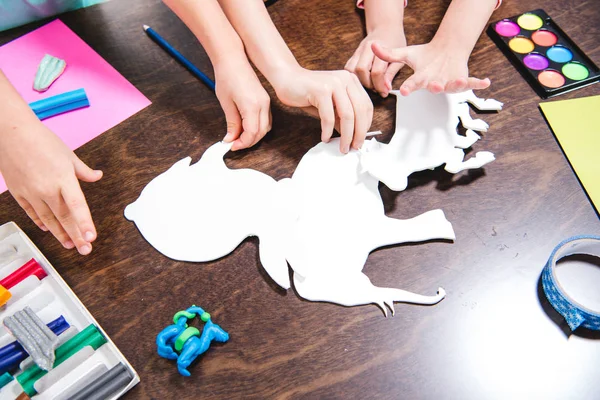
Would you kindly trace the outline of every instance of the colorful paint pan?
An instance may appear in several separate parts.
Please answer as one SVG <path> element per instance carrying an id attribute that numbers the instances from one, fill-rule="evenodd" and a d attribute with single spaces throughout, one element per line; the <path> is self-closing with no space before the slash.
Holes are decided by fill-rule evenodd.
<path id="1" fill-rule="evenodd" d="M 520 27 L 514 22 L 507 20 L 503 20 L 496 23 L 494 28 L 496 32 L 500 35 L 504 37 L 513 37 L 517 35 L 520 31 Z"/>
<path id="2" fill-rule="evenodd" d="M 490 37 L 518 70 L 540 97 L 547 98 L 579 88 L 600 81 L 600 70 L 543 10 L 538 9 L 492 23 L 488 27 L 487 32 Z"/>
<path id="3" fill-rule="evenodd" d="M 531 53 L 524 57 L 523 62 L 527 67 L 533 70 L 539 71 L 548 68 L 549 64 L 549 60 L 545 57 L 539 54 Z"/>
<path id="4" fill-rule="evenodd" d="M 559 88 L 565 84 L 565 78 L 562 74 L 557 71 L 553 70 L 545 70 L 538 75 L 538 79 L 540 83 L 547 87 L 552 88 Z"/>
<path id="5" fill-rule="evenodd" d="M 524 29 L 533 31 L 538 29 L 542 27 L 544 23 L 541 17 L 533 13 L 527 13 L 522 15 L 517 18 L 517 22 L 520 27 Z"/>
<path id="6" fill-rule="evenodd" d="M 533 51 L 535 47 L 534 43 L 530 39 L 523 37 L 514 37 L 509 42 L 509 46 L 511 50 L 517 53 L 523 54 L 527 54 Z"/>
<path id="7" fill-rule="evenodd" d="M 556 35 L 550 31 L 541 29 L 534 32 L 531 36 L 531 38 L 536 45 L 544 47 L 554 46 L 557 43 L 558 39 Z"/>
<path id="8" fill-rule="evenodd" d="M 547 54 L 548 58 L 555 62 L 560 63 L 565 63 L 571 61 L 573 58 L 573 53 L 568 49 L 562 46 L 555 46 L 548 49 Z"/>
<path id="9" fill-rule="evenodd" d="M 585 79 L 589 76 L 589 70 L 583 65 L 579 63 L 573 63 L 568 63 L 564 65 L 562 69 L 562 73 L 568 78 L 577 81 Z"/>

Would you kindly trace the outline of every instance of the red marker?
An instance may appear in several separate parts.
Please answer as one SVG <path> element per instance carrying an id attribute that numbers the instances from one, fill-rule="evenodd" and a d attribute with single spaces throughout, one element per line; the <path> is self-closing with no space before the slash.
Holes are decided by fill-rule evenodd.
<path id="1" fill-rule="evenodd" d="M 47 273 L 43 269 L 37 262 L 34 258 L 30 260 L 18 269 L 0 281 L 0 285 L 6 289 L 10 289 L 28 277 L 33 275 L 37 276 L 40 280 L 46 277 Z"/>

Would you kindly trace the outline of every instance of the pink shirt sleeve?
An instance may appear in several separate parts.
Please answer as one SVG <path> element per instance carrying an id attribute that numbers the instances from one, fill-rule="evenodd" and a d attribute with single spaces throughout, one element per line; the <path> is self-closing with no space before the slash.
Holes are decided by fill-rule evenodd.
<path id="1" fill-rule="evenodd" d="M 358 0 L 357 3 L 357 7 L 360 8 L 364 8 L 364 0 Z M 498 0 L 497 3 L 496 9 L 501 5 L 502 1 L 503 0 Z M 406 0 L 404 2 L 406 8 L 408 0 Z"/>

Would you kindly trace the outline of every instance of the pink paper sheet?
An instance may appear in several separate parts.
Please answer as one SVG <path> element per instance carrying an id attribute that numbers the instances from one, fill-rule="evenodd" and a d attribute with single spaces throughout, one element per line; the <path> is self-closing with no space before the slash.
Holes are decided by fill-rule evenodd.
<path id="1" fill-rule="evenodd" d="M 5 45 L 0 48 L 0 68 L 20 94 L 28 103 L 58 94 L 81 88 L 85 89 L 91 106 L 46 119 L 42 122 L 56 134 L 73 150 L 81 146 L 151 104 L 149 100 L 71 30 L 58 19 Z M 39 63 L 46 53 L 66 61 L 67 66 L 64 72 L 52 85 L 48 90 L 42 93 L 33 90 L 33 82 Z M 6 190 L 4 179 L 0 175 L 0 194 Z"/>

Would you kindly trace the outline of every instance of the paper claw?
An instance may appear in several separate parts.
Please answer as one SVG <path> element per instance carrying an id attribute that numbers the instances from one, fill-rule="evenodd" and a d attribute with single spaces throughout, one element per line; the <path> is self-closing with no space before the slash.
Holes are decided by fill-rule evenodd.
<path id="1" fill-rule="evenodd" d="M 390 310 L 392 314 L 392 316 L 396 316 L 395 315 L 394 301 L 392 300 L 387 300 L 389 301 L 384 301 L 384 302 Z"/>
<path id="2" fill-rule="evenodd" d="M 381 308 L 383 312 L 385 317 L 387 318 L 388 312 L 387 313 L 387 308 L 385 304 L 385 302 L 381 301 L 377 302 L 374 303 Z"/>

